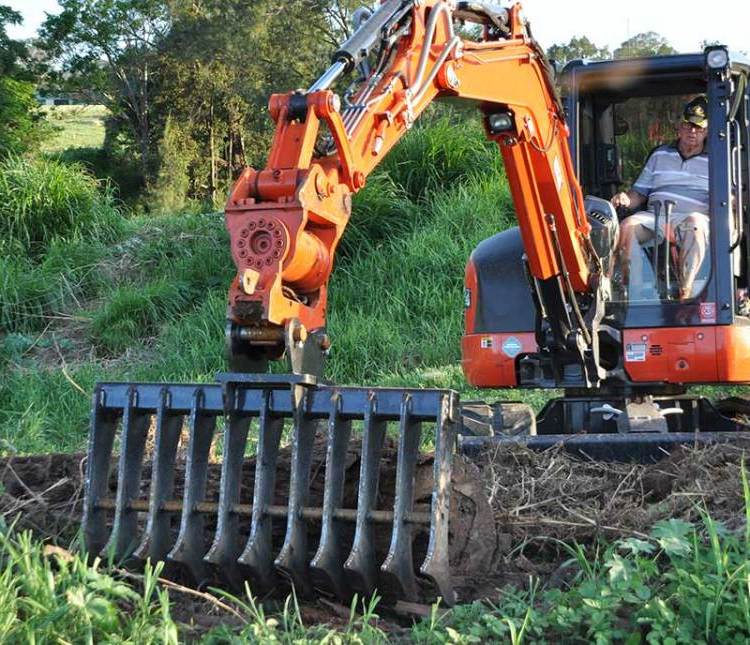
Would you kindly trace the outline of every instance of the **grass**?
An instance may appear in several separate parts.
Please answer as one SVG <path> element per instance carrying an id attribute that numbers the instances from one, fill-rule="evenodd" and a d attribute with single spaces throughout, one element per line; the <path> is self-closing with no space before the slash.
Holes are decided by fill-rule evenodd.
<path id="1" fill-rule="evenodd" d="M 114 577 L 99 562 L 89 567 L 81 556 L 74 556 L 61 549 L 50 551 L 31 537 L 30 532 L 14 536 L 4 529 L 0 534 L 0 639 L 4 643 L 91 643 L 115 640 L 122 643 L 178 643 L 178 628 L 170 614 L 170 602 L 167 592 L 156 584 L 162 566 L 146 567 L 142 589 L 138 590 Z"/>
<path id="2" fill-rule="evenodd" d="M 57 129 L 56 135 L 43 144 L 43 152 L 54 153 L 76 148 L 99 148 L 103 145 L 105 137 L 105 121 L 110 112 L 102 105 L 71 105 L 67 106 L 52 106 L 43 108 L 47 118 Z"/>
<path id="3" fill-rule="evenodd" d="M 98 379 L 209 381 L 223 368 L 223 334 L 226 290 L 233 274 L 223 222 L 219 214 L 180 214 L 127 220 L 111 240 L 93 228 L 88 235 L 56 239 L 39 258 L 8 256 L 1 323 L 12 339 L 0 345 L 0 361 L 11 367 L 0 387 L 0 438 L 18 451 L 77 450 L 84 446 L 88 412 L 88 394 Z M 334 343 L 329 365 L 330 377 L 342 383 L 387 383 L 417 386 L 435 383 L 434 374 L 443 371 L 453 387 L 466 390 L 458 365 L 462 320 L 462 290 L 464 265 L 476 243 L 511 224 L 512 209 L 495 150 L 486 144 L 478 124 L 457 133 L 445 117 L 429 128 L 415 128 L 405 142 L 405 149 L 390 159 L 356 200 L 347 245 L 337 262 L 330 288 L 329 327 Z M 93 361 L 90 354 L 66 356 L 65 373 L 58 362 L 40 367 L 36 362 L 39 347 L 50 335 L 48 324 L 64 342 L 67 320 L 74 320 L 76 333 L 83 333 L 98 359 Z"/>
<path id="4" fill-rule="evenodd" d="M 457 608 L 441 619 L 433 618 L 416 627 L 412 635 L 414 641 L 421 643 L 542 642 L 633 643 L 707 643 L 746 642 L 750 635 L 750 544 L 747 533 L 738 533 L 715 521 L 704 510 L 702 522 L 698 525 L 676 519 L 664 520 L 656 523 L 646 538 L 627 538 L 608 544 L 601 543 L 593 555 L 578 544 L 561 544 L 571 557 L 566 566 L 575 574 L 570 582 L 560 587 L 543 588 L 532 576 L 526 589 L 506 588 L 497 605 L 478 603 Z"/>
<path id="5" fill-rule="evenodd" d="M 32 160 L 19 157 L 11 157 L 0 161 L 0 242 L 10 252 L 21 252 L 39 257 L 54 240 L 73 241 L 84 238 L 109 239 L 118 229 L 121 219 L 115 207 L 112 196 L 105 187 L 80 167 L 42 158 Z"/>
<path id="6" fill-rule="evenodd" d="M 704 510 L 698 524 L 675 519 L 658 521 L 646 535 L 599 544 L 589 549 L 577 544 L 558 543 L 570 556 L 561 568 L 568 573 L 559 586 L 545 585 L 531 575 L 525 587 L 505 587 L 496 602 L 475 602 L 445 611 L 435 604 L 430 615 L 411 627 L 386 630 L 378 614 L 378 598 L 364 603 L 354 597 L 348 617 L 335 626 L 307 623 L 293 594 L 282 606 L 270 612 L 247 591 L 243 597 L 217 591 L 216 601 L 233 616 L 233 622 L 190 638 L 203 643 L 407 643 L 464 645 L 487 642 L 528 643 L 707 643 L 746 642 L 750 635 L 750 537 L 747 528 L 735 532 L 715 520 Z M 135 582 L 123 580 L 121 572 L 98 563 L 89 568 L 81 557 L 60 549 L 46 549 L 27 534 L 0 533 L 0 637 L 3 642 L 60 642 L 98 642 L 112 638 L 125 643 L 178 642 L 190 633 L 171 616 L 175 592 L 157 585 L 160 568 L 147 566 L 143 576 Z M 740 475 L 746 501 L 746 516 L 750 514 L 750 496 L 744 466 Z M 520 549 L 535 549 L 531 543 Z"/>

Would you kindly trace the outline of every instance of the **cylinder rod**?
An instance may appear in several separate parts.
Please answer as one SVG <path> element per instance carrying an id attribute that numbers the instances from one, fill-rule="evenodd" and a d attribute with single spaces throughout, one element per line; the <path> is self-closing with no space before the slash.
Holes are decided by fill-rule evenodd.
<path id="1" fill-rule="evenodd" d="M 309 93 L 329 89 L 335 82 L 345 71 L 347 67 L 347 63 L 341 60 L 332 64 L 320 78 L 312 85 L 308 91 Z"/>

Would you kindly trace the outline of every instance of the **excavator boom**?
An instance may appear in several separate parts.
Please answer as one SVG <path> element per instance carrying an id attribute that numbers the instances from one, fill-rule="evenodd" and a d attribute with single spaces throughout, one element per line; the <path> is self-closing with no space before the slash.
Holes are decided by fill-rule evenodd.
<path id="1" fill-rule="evenodd" d="M 325 333 L 327 289 L 337 247 L 351 215 L 352 196 L 364 187 L 367 177 L 435 99 L 451 97 L 478 105 L 483 114 L 487 137 L 497 143 L 504 160 L 540 317 L 546 322 L 537 339 L 541 350 L 559 369 L 571 362 L 580 366 L 580 385 L 591 387 L 599 382 L 595 326 L 601 315 L 599 258 L 592 248 L 581 191 L 574 174 L 567 140 L 568 130 L 543 51 L 531 37 L 519 4 L 504 10 L 485 3 L 459 2 L 457 9 L 446 0 L 386 0 L 336 53 L 331 66 L 309 91 L 271 96 L 268 110 L 277 127 L 266 169 L 246 169 L 233 189 L 225 212 L 237 274 L 229 293 L 228 345 L 234 367 L 254 371 L 268 358 L 278 358 L 288 349 L 295 369 L 321 374 L 323 354 L 330 342 Z M 354 68 L 362 76 L 346 91 L 344 103 L 330 87 Z M 470 21 L 485 34 L 479 41 L 461 39 L 455 28 L 459 20 Z M 306 359 L 293 359 L 301 343 L 306 349 Z M 287 343 L 289 326 L 295 330 L 297 343 Z"/>

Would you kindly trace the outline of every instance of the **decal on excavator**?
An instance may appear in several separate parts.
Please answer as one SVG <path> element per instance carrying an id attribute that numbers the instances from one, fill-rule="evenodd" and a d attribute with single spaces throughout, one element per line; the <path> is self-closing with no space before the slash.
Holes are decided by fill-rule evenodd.
<path id="1" fill-rule="evenodd" d="M 645 362 L 647 345 L 646 343 L 628 343 L 626 345 L 625 358 L 626 362 Z"/>

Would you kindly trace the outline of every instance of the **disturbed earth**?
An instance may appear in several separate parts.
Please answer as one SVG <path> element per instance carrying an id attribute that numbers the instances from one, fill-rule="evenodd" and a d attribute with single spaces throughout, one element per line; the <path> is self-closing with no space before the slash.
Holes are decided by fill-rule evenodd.
<path id="1" fill-rule="evenodd" d="M 588 545 L 621 537 L 644 537 L 657 521 L 673 517 L 696 522 L 704 509 L 730 530 L 743 529 L 746 520 L 741 476 L 745 452 L 750 446 L 750 440 L 732 445 L 717 445 L 698 449 L 680 448 L 657 463 L 644 465 L 604 463 L 574 459 L 558 448 L 537 454 L 518 446 L 504 448 L 473 463 L 457 457 L 454 468 L 451 508 L 451 567 L 460 602 L 497 598 L 501 588 L 509 584 L 526 585 L 530 575 L 549 585 L 563 585 L 571 574 L 565 563 L 569 556 L 560 543 Z M 0 458 L 0 513 L 17 530 L 28 529 L 49 544 L 49 550 L 75 548 L 82 510 L 85 456 L 80 454 L 52 454 Z M 199 632 L 218 624 L 239 620 L 207 592 L 196 590 L 178 576 L 171 581 L 176 618 Z M 346 622 L 349 608 L 322 596 L 303 603 L 302 616 L 310 622 Z M 388 444 L 382 461 L 378 508 L 392 508 L 395 479 L 395 448 Z M 415 504 L 427 509 L 431 487 L 432 462 L 428 454 L 421 459 L 416 478 Z M 309 506 L 322 504 L 325 447 L 322 441 L 316 445 Z M 357 446 L 352 447 L 344 506 L 356 501 Z M 284 503 L 283 492 L 289 481 L 289 450 L 282 453 L 277 479 L 276 503 Z M 211 465 L 207 500 L 218 500 L 219 462 Z M 248 459 L 243 470 L 242 497 L 251 497 L 253 460 Z M 426 534 L 417 533 L 414 545 L 415 561 L 421 562 L 426 548 Z M 381 561 L 387 551 L 390 534 L 378 535 L 377 552 Z M 275 522 L 275 542 L 283 541 L 283 526 Z M 206 542 L 209 546 L 214 527 L 208 518 Z M 147 497 L 148 466 L 144 468 L 143 495 Z M 401 610 L 419 615 L 421 606 L 415 605 Z M 180 477 L 178 473 L 175 498 L 180 496 Z M 122 572 L 137 582 L 139 574 Z M 310 544 L 318 544 L 314 534 Z"/>

